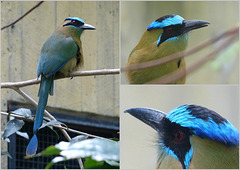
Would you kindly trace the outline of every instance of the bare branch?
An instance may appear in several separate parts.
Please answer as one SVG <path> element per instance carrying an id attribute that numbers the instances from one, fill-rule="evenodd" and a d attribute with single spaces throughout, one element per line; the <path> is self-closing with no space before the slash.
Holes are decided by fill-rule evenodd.
<path id="1" fill-rule="evenodd" d="M 100 70 L 96 70 L 84 71 L 79 71 L 71 72 L 68 76 L 60 78 L 59 79 L 71 77 L 86 76 L 104 75 L 119 74 L 120 74 L 120 69 L 104 69 Z M 14 87 L 18 88 L 23 87 L 40 83 L 40 78 L 39 80 L 35 79 L 30 80 L 18 82 L 9 82 L 1 83 L 1 88 L 14 88 Z"/>
<path id="2" fill-rule="evenodd" d="M 34 10 L 36 8 L 41 5 L 44 1 L 41 1 L 38 3 L 24 14 L 16 20 L 13 22 L 1 28 L 1 30 L 2 30 L 11 26 L 15 24 L 22 19 L 28 14 Z"/>
<path id="3" fill-rule="evenodd" d="M 88 76 L 103 75 L 107 75 L 116 74 L 120 74 L 120 69 L 101 69 L 103 70 L 98 70 L 82 71 L 78 71 L 72 72 L 66 77 L 71 77 L 84 76 Z"/>
<path id="4" fill-rule="evenodd" d="M 21 89 L 17 88 L 13 88 L 13 89 L 26 99 L 26 100 L 32 104 L 37 107 L 37 102 L 34 100 L 28 95 L 23 91 Z M 63 134 L 67 139 L 69 141 L 71 140 L 70 136 L 68 134 L 65 130 L 61 129 L 61 130 Z M 49 112 L 45 110 L 44 113 L 44 114 L 52 120 L 56 120 Z"/>
<path id="5" fill-rule="evenodd" d="M 15 114 L 13 114 L 9 115 L 18 119 L 29 121 L 34 121 L 34 119 L 26 118 L 26 117 Z M 1 115 L 3 115 L 8 116 L 9 114 L 9 113 L 1 111 Z"/>
<path id="6" fill-rule="evenodd" d="M 28 101 L 33 104 L 33 105 L 37 107 L 37 102 L 35 101 L 23 91 L 21 89 L 14 87 L 13 89 L 21 95 Z M 62 126 L 60 125 L 55 126 L 58 127 L 63 134 L 69 142 L 71 139 L 71 138 L 66 131 L 67 130 L 65 130 L 61 128 Z M 44 114 L 52 120 L 57 120 L 46 110 L 44 110 Z M 80 168 L 80 169 L 84 169 L 83 163 L 80 157 L 78 160 L 78 161 Z"/>
<path id="7" fill-rule="evenodd" d="M 200 58 L 202 59 L 198 61 L 198 62 L 188 67 L 185 73 L 184 69 L 180 69 L 162 77 L 146 83 L 149 84 L 167 84 L 172 83 L 181 78 L 187 75 L 188 74 L 193 72 L 200 68 L 203 65 L 209 61 L 213 59 L 214 59 L 215 55 L 216 55 L 220 52 L 226 48 L 234 42 L 238 36 L 232 36 L 226 41 L 225 41 L 219 46 L 214 50 L 208 54 Z"/>
<path id="8" fill-rule="evenodd" d="M 78 134 L 83 135 L 94 138 L 98 138 L 106 140 L 110 140 L 110 139 L 94 135 L 79 131 L 77 131 L 77 130 L 66 127 L 61 126 L 57 125 L 51 125 L 51 126 L 61 129 L 71 132 Z M 22 116 L 15 114 L 11 113 L 13 114 L 9 115 L 15 118 L 28 121 L 32 121 L 33 123 L 34 119 L 30 119 L 23 116 Z M 9 113 L 5 112 L 1 112 L 1 116 L 2 115 L 8 116 Z"/>

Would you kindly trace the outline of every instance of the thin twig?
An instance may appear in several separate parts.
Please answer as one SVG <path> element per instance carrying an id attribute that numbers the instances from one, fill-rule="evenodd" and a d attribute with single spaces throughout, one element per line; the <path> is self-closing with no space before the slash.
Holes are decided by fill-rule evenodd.
<path id="1" fill-rule="evenodd" d="M 139 64 L 137 64 L 121 68 L 121 71 L 129 71 L 143 69 L 151 67 L 160 65 L 177 59 L 182 58 L 182 56 L 186 56 L 185 57 L 197 52 L 198 51 L 208 46 L 225 37 L 236 35 L 239 33 L 239 27 L 239 26 L 226 31 L 219 35 L 214 37 L 207 41 L 201 44 L 194 48 L 188 50 L 173 54 L 174 55 L 166 56 L 166 57 L 151 61 Z"/>
<path id="2" fill-rule="evenodd" d="M 228 40 L 224 42 L 214 50 L 208 54 L 200 58 L 202 59 L 198 61 L 198 62 L 190 66 L 186 69 L 186 72 L 184 69 L 180 69 L 171 73 L 167 75 L 149 82 L 146 83 L 148 84 L 168 84 L 174 82 L 179 79 L 195 71 L 201 67 L 203 65 L 214 58 L 216 55 L 217 54 L 226 48 L 235 41 L 236 38 L 238 38 L 238 36 L 231 36 Z"/>
<path id="3" fill-rule="evenodd" d="M 20 94 L 22 96 L 29 102 L 35 106 L 37 107 L 37 102 L 34 100 L 28 95 L 23 91 L 22 90 L 18 88 L 14 88 L 14 90 Z M 44 114 L 52 120 L 56 120 L 49 112 L 45 110 L 44 113 Z M 67 139 L 69 142 L 71 139 L 70 137 L 65 130 L 61 130 L 63 134 Z"/>
<path id="4" fill-rule="evenodd" d="M 34 80 L 30 80 L 19 82 L 11 82 L 1 83 L 1 88 L 9 88 L 13 89 L 21 95 L 27 100 L 35 106 L 37 107 L 37 102 L 33 100 L 33 99 L 20 89 L 20 87 L 28 86 L 29 85 L 37 84 L 41 81 L 37 79 L 32 79 Z M 104 70 L 99 70 L 83 71 L 79 71 L 71 72 L 67 77 L 63 77 L 59 78 L 59 79 L 63 78 L 81 76 L 90 76 L 101 75 L 105 75 L 120 74 L 120 69 L 102 69 Z M 59 125 L 54 126 L 60 129 L 60 130 L 67 139 L 69 142 L 71 139 L 71 138 L 66 131 L 67 129 Z M 56 120 L 49 112 L 45 110 L 44 113 L 44 114 L 52 120 Z M 79 158 L 78 160 L 80 168 L 80 169 L 84 169 L 83 163 L 81 159 Z M 79 134 L 87 135 L 91 137 L 97 137 L 93 135 L 88 134 L 83 132 L 78 132 Z M 77 132 L 77 131 L 73 130 L 71 131 L 73 131 Z M 100 138 L 102 137 L 98 137 L 99 139 Z"/>
<path id="5" fill-rule="evenodd" d="M 79 71 L 71 72 L 68 76 L 60 78 L 59 79 L 71 77 L 84 76 L 88 76 L 103 75 L 107 75 L 118 74 L 120 73 L 120 69 L 104 69 L 100 70 L 96 70 L 84 71 Z M 30 85 L 32 85 L 40 83 L 40 78 L 39 80 L 35 79 L 30 80 L 18 82 L 9 82 L 1 83 L 1 88 L 8 88 L 19 87 L 17 88 L 24 87 Z"/>
<path id="6" fill-rule="evenodd" d="M 90 134 L 80 131 L 66 127 L 61 126 L 57 125 L 50 125 L 52 126 L 60 129 L 64 129 L 64 130 L 78 134 L 87 136 L 93 138 L 97 138 L 111 141 L 110 139 L 94 135 Z M 24 116 L 19 115 L 12 113 L 9 115 L 11 116 L 18 119 L 23 120 L 29 121 L 33 122 L 35 120 L 33 119 L 24 117 Z M 10 113 L 4 112 L 1 111 L 1 115 L 3 115 L 8 116 L 9 114 Z"/>
<path id="7" fill-rule="evenodd" d="M 10 116 L 11 116 L 18 119 L 29 121 L 34 121 L 33 117 L 32 119 L 24 117 L 25 116 L 16 115 L 18 114 L 11 113 Z M 1 115 L 3 115 L 8 116 L 9 114 L 9 113 L 1 111 Z"/>
<path id="8" fill-rule="evenodd" d="M 103 75 L 107 75 L 116 74 L 120 74 L 120 69 L 101 69 L 103 70 L 98 70 L 82 71 L 78 71 L 72 72 L 66 77 L 71 77 L 84 76 L 88 76 Z"/>
<path id="9" fill-rule="evenodd" d="M 15 24 L 22 19 L 36 8 L 41 5 L 44 1 L 41 1 L 33 7 L 20 17 L 18 19 L 11 23 L 1 28 L 1 30 L 2 30 L 11 26 Z"/>
<path id="10" fill-rule="evenodd" d="M 26 99 L 28 101 L 33 104 L 33 105 L 37 107 L 37 102 L 35 101 L 23 91 L 21 89 L 14 87 L 13 89 Z M 69 142 L 71 139 L 71 138 L 66 131 L 67 130 L 65 130 L 61 128 L 60 127 L 62 127 L 61 125 L 57 125 L 57 127 L 59 127 L 60 129 L 60 130 Z M 46 110 L 44 110 L 44 114 L 52 120 L 57 120 Z M 83 163 L 80 157 L 78 160 L 80 168 L 80 169 L 84 169 Z"/>

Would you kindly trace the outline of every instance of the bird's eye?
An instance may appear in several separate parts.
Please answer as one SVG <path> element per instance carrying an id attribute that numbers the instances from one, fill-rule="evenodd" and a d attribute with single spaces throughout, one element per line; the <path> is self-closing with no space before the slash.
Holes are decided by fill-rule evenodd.
<path id="1" fill-rule="evenodd" d="M 173 32 L 173 28 L 171 27 L 169 27 L 165 30 L 167 30 L 167 32 L 171 34 Z"/>
<path id="2" fill-rule="evenodd" d="M 181 142 L 184 138 L 184 133 L 182 131 L 178 130 L 177 130 L 175 134 L 175 139 L 177 142 Z"/>
<path id="3" fill-rule="evenodd" d="M 75 25 L 76 25 L 77 22 L 74 20 L 72 20 L 72 24 Z"/>

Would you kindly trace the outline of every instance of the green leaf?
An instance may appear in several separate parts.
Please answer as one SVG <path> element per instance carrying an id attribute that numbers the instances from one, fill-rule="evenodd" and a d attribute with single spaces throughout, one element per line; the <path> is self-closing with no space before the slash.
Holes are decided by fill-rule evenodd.
<path id="1" fill-rule="evenodd" d="M 8 138 L 1 137 L 3 138 L 1 139 L 9 143 L 10 143 L 10 139 Z"/>
<path id="2" fill-rule="evenodd" d="M 56 133 L 58 132 L 54 130 L 52 126 L 46 126 L 49 128 L 56 134 L 58 141 L 60 137 L 58 133 Z"/>
<path id="3" fill-rule="evenodd" d="M 15 119 L 11 120 L 7 123 L 7 124 L 3 134 L 3 137 L 4 139 L 7 138 L 14 133 L 20 130 L 23 126 L 25 124 L 23 120 Z"/>
<path id="4" fill-rule="evenodd" d="M 17 131 L 16 134 L 23 137 L 27 139 L 29 139 L 29 137 L 27 133 L 25 132 L 23 132 Z"/>
<path id="5" fill-rule="evenodd" d="M 72 144 L 75 143 L 79 142 L 88 138 L 88 136 L 83 135 L 79 135 L 71 139 L 70 143 Z"/>
<path id="6" fill-rule="evenodd" d="M 107 161 L 105 162 L 112 166 L 114 166 L 119 167 L 120 165 L 120 163 L 115 161 L 108 160 L 104 160 Z"/>
<path id="7" fill-rule="evenodd" d="M 104 161 L 97 161 L 90 158 L 86 158 L 86 159 L 84 163 L 84 168 L 87 169 L 91 169 L 103 166 L 104 165 Z"/>
<path id="8" fill-rule="evenodd" d="M 22 108 L 20 108 L 14 111 L 12 111 L 12 113 L 22 116 L 24 116 L 26 118 L 30 118 L 28 119 L 32 118 L 32 114 L 30 109 Z"/>
<path id="9" fill-rule="evenodd" d="M 56 163 L 67 160 L 63 157 L 57 156 L 59 157 L 56 157 L 50 162 L 46 165 L 45 169 L 50 169 L 53 164 Z"/>
<path id="10" fill-rule="evenodd" d="M 48 163 L 45 167 L 45 169 L 50 169 L 51 167 L 54 163 L 52 161 Z"/>
<path id="11" fill-rule="evenodd" d="M 43 151 L 42 150 L 41 155 L 44 156 L 58 155 L 61 151 L 62 150 L 58 149 L 52 145 L 48 147 Z"/>
<path id="12" fill-rule="evenodd" d="M 84 158 L 85 156 L 86 160 L 84 164 L 85 168 L 119 168 L 119 142 L 111 141 L 111 140 L 95 138 L 93 139 L 85 139 L 85 136 L 79 136 L 75 137 L 71 142 L 67 142 L 63 141 L 59 143 L 54 146 L 50 146 L 45 150 L 40 153 L 39 156 L 60 155 L 62 155 L 54 158 L 45 168 L 49 168 L 55 163 L 72 159 Z"/>
<path id="13" fill-rule="evenodd" d="M 11 159 L 12 159 L 11 154 L 10 156 L 9 152 L 5 151 L 7 152 L 1 152 L 1 155 L 6 155 Z"/>
<path id="14" fill-rule="evenodd" d="M 63 141 L 58 144 L 55 145 L 55 147 L 61 150 L 60 155 L 64 156 L 67 159 L 75 159 L 85 157 L 89 157 L 91 156 L 94 160 L 99 161 L 106 160 L 110 160 L 119 161 L 119 142 L 118 142 L 96 138 L 92 139 L 88 139 L 78 142 L 71 144 L 73 143 L 67 142 L 63 142 Z"/>
<path id="15" fill-rule="evenodd" d="M 111 138 L 111 140 L 115 141 L 119 141 L 119 139 L 117 138 Z"/>
<path id="16" fill-rule="evenodd" d="M 45 123 L 43 123 L 41 127 L 39 129 L 43 128 L 47 126 L 60 125 L 65 125 L 63 126 L 67 127 L 67 125 L 61 122 L 56 120 L 52 120 L 52 121 Z"/>

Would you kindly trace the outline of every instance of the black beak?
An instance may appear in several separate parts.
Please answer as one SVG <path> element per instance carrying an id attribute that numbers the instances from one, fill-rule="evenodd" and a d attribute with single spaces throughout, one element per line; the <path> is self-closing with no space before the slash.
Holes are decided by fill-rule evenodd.
<path id="1" fill-rule="evenodd" d="M 146 108 L 130 108 L 132 109 L 125 110 L 124 113 L 128 113 L 135 117 L 136 118 L 140 120 L 153 128 L 158 132 L 161 132 L 161 121 L 165 118 L 166 114 L 165 113 L 154 109 Z"/>
<path id="2" fill-rule="evenodd" d="M 210 24 L 209 22 L 200 20 L 187 20 L 189 21 L 184 20 L 183 23 L 185 24 L 184 33 L 186 33 L 192 30 L 197 29 L 208 26 L 208 24 Z"/>

